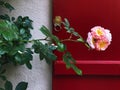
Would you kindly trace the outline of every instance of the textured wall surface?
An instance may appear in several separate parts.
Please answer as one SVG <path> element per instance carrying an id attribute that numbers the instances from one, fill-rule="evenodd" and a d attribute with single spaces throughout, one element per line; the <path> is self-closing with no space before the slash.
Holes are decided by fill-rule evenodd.
<path id="1" fill-rule="evenodd" d="M 29 83 L 28 88 L 27 90 L 52 90 L 51 87 L 51 67 L 48 65 L 43 61 L 40 62 L 38 56 L 39 55 L 34 55 L 34 60 L 32 62 L 33 67 L 32 70 L 29 70 L 25 67 L 27 66 L 20 66 L 14 67 L 10 65 L 6 67 L 9 68 L 7 72 L 8 79 L 15 85 L 19 82 L 21 81 L 25 81 Z M 34 21 L 33 24 L 34 30 L 32 31 L 33 37 L 34 38 L 44 38 L 44 36 L 40 33 L 39 28 L 43 25 L 47 26 L 48 28 L 52 28 L 50 27 L 51 17 L 51 5 L 52 1 L 50 0 L 9 0 L 10 3 L 14 6 L 16 10 L 12 11 L 10 14 L 11 16 L 15 16 L 16 17 L 20 15 L 23 16 L 28 16 Z M 9 13 L 6 9 L 4 10 L 0 10 L 0 14 Z"/>

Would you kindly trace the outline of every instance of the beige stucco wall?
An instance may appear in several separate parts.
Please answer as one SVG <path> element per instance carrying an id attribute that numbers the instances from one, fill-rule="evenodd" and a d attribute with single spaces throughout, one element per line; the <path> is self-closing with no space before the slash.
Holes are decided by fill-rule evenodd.
<path id="1" fill-rule="evenodd" d="M 33 67 L 32 70 L 29 70 L 25 67 L 27 66 L 19 66 L 15 67 L 11 66 L 12 65 L 7 66 L 8 71 L 7 72 L 8 79 L 13 82 L 14 85 L 21 81 L 25 81 L 29 83 L 28 88 L 27 90 L 52 90 L 51 87 L 51 67 L 48 65 L 43 61 L 40 62 L 38 56 L 39 55 L 34 55 L 34 60 L 32 62 Z M 10 3 L 14 6 L 16 10 L 12 11 L 10 14 L 11 16 L 15 16 L 16 17 L 20 15 L 25 16 L 29 16 L 34 22 L 33 21 L 34 30 L 32 31 L 33 37 L 34 38 L 40 38 L 44 37 L 43 34 L 40 33 L 39 28 L 42 26 L 40 25 L 45 25 L 49 28 L 52 28 L 50 27 L 51 17 L 51 8 L 52 0 L 9 0 Z M 6 13 L 10 13 L 6 10 L 1 10 L 0 13 L 1 14 Z"/>

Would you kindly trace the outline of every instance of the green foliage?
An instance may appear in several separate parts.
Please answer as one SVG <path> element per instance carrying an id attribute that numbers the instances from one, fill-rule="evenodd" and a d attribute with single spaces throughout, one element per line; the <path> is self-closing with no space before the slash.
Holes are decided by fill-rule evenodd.
<path id="1" fill-rule="evenodd" d="M 26 41 L 24 40 L 29 40 L 32 36 L 30 32 L 31 29 L 33 29 L 32 24 L 33 21 L 30 19 L 28 19 L 30 18 L 26 16 L 26 17 L 19 16 L 16 20 L 15 22 L 14 20 L 15 25 L 18 27 L 19 31 L 20 39 Z"/>
<path id="2" fill-rule="evenodd" d="M 78 75 L 82 75 L 82 71 L 79 69 L 78 68 L 75 64 L 76 63 L 75 60 L 69 52 L 66 52 L 63 56 L 63 61 L 65 62 L 66 66 L 66 68 L 69 68 L 67 69 L 72 68 Z"/>
<path id="3" fill-rule="evenodd" d="M 5 90 L 12 90 L 13 88 L 13 86 L 11 82 L 10 81 L 6 81 L 4 88 L 5 86 Z"/>
<path id="4" fill-rule="evenodd" d="M 15 56 L 15 59 L 16 63 L 20 64 L 21 65 L 26 64 L 26 65 L 29 69 L 33 68 L 29 65 L 31 65 L 30 62 L 32 59 L 33 58 L 31 53 L 26 50 L 25 51 L 21 52 L 23 51 L 18 51 Z"/>
<path id="5" fill-rule="evenodd" d="M 0 66 L 0 79 L 4 81 L 6 80 L 6 76 L 3 74 L 7 71 L 1 67 L 3 66 Z"/>
<path id="6" fill-rule="evenodd" d="M 2 66 L 8 63 L 13 63 L 14 65 L 18 65 L 16 64 L 22 65 L 26 64 L 26 66 L 30 69 L 32 69 L 32 66 L 30 62 L 33 58 L 32 54 L 34 53 L 32 52 L 31 48 L 26 48 L 27 41 L 28 43 L 31 36 L 30 29 L 32 29 L 32 20 L 31 20 L 27 17 L 23 17 L 19 16 L 16 20 L 11 20 L 9 16 L 5 15 L 4 14 L 1 18 L 0 23 L 0 66 L 1 64 L 0 72 L 1 70 L 0 74 L 0 78 L 3 80 L 7 80 L 4 74 L 5 69 L 2 69 Z M 5 85 L 5 89 L 1 88 L 0 89 L 3 90 L 12 90 L 11 87 L 12 89 L 11 83 L 7 81 L 6 81 Z M 20 18 L 23 21 L 19 21 Z M 22 90 L 17 88 L 16 90 Z M 25 30 L 24 32 L 21 30 Z M 19 87 L 23 85 L 21 83 L 21 85 Z"/>
<path id="7" fill-rule="evenodd" d="M 25 82 L 22 82 L 18 83 L 18 84 L 15 89 L 16 90 L 26 90 L 28 85 L 29 84 Z"/>
<path id="8" fill-rule="evenodd" d="M 1 63 L 2 64 L 12 62 L 14 64 L 19 64 L 21 65 L 26 64 L 28 68 L 32 68 L 30 66 L 30 62 L 32 59 L 32 53 L 30 52 L 33 52 L 29 49 L 25 47 L 26 43 L 25 39 L 26 40 L 30 39 L 27 37 L 28 38 L 21 37 L 19 30 L 20 30 L 18 26 L 15 24 L 11 22 L 5 20 L 1 20 L 0 23 L 0 59 L 2 60 Z M 28 34 L 29 35 L 26 31 L 25 34 Z"/>
<path id="9" fill-rule="evenodd" d="M 84 43 L 84 41 L 82 37 L 72 28 L 70 26 L 69 20 L 65 19 L 65 22 L 63 22 L 67 31 L 67 33 L 70 33 L 71 35 L 68 39 L 62 40 L 61 40 L 56 36 L 51 33 L 49 29 L 44 26 L 43 25 L 40 29 L 40 31 L 47 37 L 43 39 L 31 40 L 30 39 L 32 36 L 30 32 L 32 28 L 33 30 L 32 23 L 33 22 L 29 17 L 25 17 L 19 16 L 16 20 L 13 16 L 11 19 L 8 15 L 1 15 L 0 26 L 0 65 L 2 66 L 8 63 L 11 63 L 15 65 L 26 65 L 28 69 L 32 69 L 32 67 L 31 62 L 33 58 L 32 54 L 35 53 L 39 55 L 40 60 L 46 60 L 47 63 L 50 64 L 54 61 L 57 60 L 57 56 L 52 52 L 55 50 L 56 50 L 63 54 L 63 60 L 66 64 L 67 69 L 72 68 L 78 75 L 82 75 L 82 71 L 75 65 L 75 60 L 69 52 L 68 53 L 67 47 L 64 43 L 64 41 L 75 41 Z M 4 75 L 3 73 L 5 72 L 4 69 L 1 69 L 0 77 L 1 79 L 6 81 L 5 85 L 5 89 L 1 88 L 0 89 L 3 90 L 12 90 L 13 88 L 12 83 L 9 81 L 7 79 Z M 26 90 L 27 86 L 27 83 L 22 82 L 18 84 L 15 90 Z M 76 40 L 72 40 L 71 37 L 73 35 L 74 35 L 79 38 Z M 32 45 L 29 49 L 28 47 L 27 49 L 26 44 L 31 43 Z M 42 40 L 48 41 L 50 42 L 44 43 L 42 42 Z"/>
<path id="10" fill-rule="evenodd" d="M 11 21 L 11 17 L 10 19 L 9 15 L 5 14 L 6 15 L 0 15 L 0 19 L 4 20 Z"/>
<path id="11" fill-rule="evenodd" d="M 14 10 L 14 7 L 8 3 L 3 0 L 0 0 L 0 6 L 5 7 L 6 8 L 10 11 Z"/>
<path id="12" fill-rule="evenodd" d="M 11 82 L 10 81 L 6 81 L 4 87 L 5 88 L 0 88 L 0 90 L 22 90 L 26 90 L 28 86 L 28 83 L 26 82 L 22 82 L 18 83 L 16 87 L 14 88 L 16 89 L 13 89 L 13 86 Z"/>
<path id="13" fill-rule="evenodd" d="M 16 26 L 16 25 L 13 24 L 8 21 L 2 20 L 0 20 L 0 34 L 2 37 L 0 39 L 3 40 L 10 41 L 19 39 L 18 38 L 18 30 Z"/>
<path id="14" fill-rule="evenodd" d="M 2 88 L 0 88 L 0 90 L 5 90 Z"/>
<path id="15" fill-rule="evenodd" d="M 59 38 L 51 33 L 50 30 L 47 30 L 49 29 L 44 26 L 43 25 L 40 29 L 40 30 L 45 36 L 50 38 L 54 41 L 56 42 L 54 43 L 59 43 L 60 42 Z"/>
<path id="16" fill-rule="evenodd" d="M 44 26 L 42 26 L 41 29 L 40 29 L 43 34 L 47 37 L 49 37 L 53 40 L 57 47 L 56 50 L 60 51 L 58 52 L 63 52 L 64 53 L 63 56 L 63 60 L 66 64 L 66 66 L 68 69 L 71 68 L 79 75 L 82 75 L 82 71 L 74 64 L 76 63 L 75 60 L 70 53 L 69 51 L 68 53 L 66 46 L 58 37 L 54 35 Z M 62 23 L 66 26 L 65 27 L 69 28 L 67 30 L 67 32 L 79 37 L 80 38 L 75 41 L 83 42 L 84 44 L 84 41 L 82 37 L 78 34 L 77 35 L 77 31 L 76 33 L 73 28 L 70 28 L 70 24 L 68 20 L 66 19 L 65 18 L 65 22 Z M 44 55 L 43 54 L 42 55 L 43 51 L 46 51 L 44 49 L 40 50 L 39 49 L 39 48 L 34 49 L 37 50 L 34 52 L 38 52 L 37 53 L 41 51 L 42 51 L 42 53 L 40 55 L 41 57 L 39 58 L 44 59 Z M 45 47 L 39 46 L 43 48 Z M 69 40 L 72 38 L 67 39 Z M 36 47 L 38 46 L 33 46 Z M 45 59 L 47 60 L 46 57 Z"/>
<path id="17" fill-rule="evenodd" d="M 57 50 L 61 52 L 64 52 L 66 50 L 66 46 L 62 43 L 58 42 L 57 45 Z"/>
<path id="18" fill-rule="evenodd" d="M 71 33 L 70 34 L 75 36 L 78 37 L 77 41 L 84 43 L 85 42 L 81 35 L 77 32 L 75 31 L 73 27 L 71 27 L 69 22 L 68 19 L 65 18 L 63 23 L 64 25 L 65 30 L 66 28 L 67 33 Z"/>
<path id="19" fill-rule="evenodd" d="M 51 38 L 52 41 L 55 42 L 56 46 L 57 46 L 57 50 L 61 52 L 65 51 L 66 47 L 59 39 L 58 37 L 54 35 L 44 26 L 43 25 L 40 29 L 41 32 L 47 37 Z"/>
<path id="20" fill-rule="evenodd" d="M 34 48 L 34 52 L 39 54 L 40 58 L 40 60 L 44 60 L 45 59 L 48 64 L 52 63 L 52 61 L 56 60 L 57 56 L 52 52 L 54 50 L 50 48 L 52 47 L 47 44 L 43 44 L 42 42 L 38 41 L 34 41 L 34 43 L 32 47 Z"/>
<path id="21" fill-rule="evenodd" d="M 65 18 L 63 22 L 60 24 L 63 24 L 66 31 L 70 36 L 69 38 L 62 40 L 58 37 L 53 34 L 47 27 L 43 26 L 40 29 L 40 30 L 45 36 L 45 38 L 43 39 L 30 40 L 32 36 L 31 34 L 31 30 L 33 29 L 32 23 L 34 22 L 27 16 L 24 17 L 20 16 L 16 17 L 18 18 L 12 17 L 8 16 L 10 15 L 4 14 L 6 15 L 0 15 L 0 78 L 5 81 L 5 83 L 4 88 L 0 88 L 0 90 L 13 90 L 13 86 L 11 82 L 7 80 L 7 79 L 4 74 L 7 71 L 2 67 L 5 65 L 9 63 L 15 65 L 27 65 L 25 66 L 29 69 L 32 69 L 32 65 L 31 62 L 33 59 L 33 54 L 35 53 L 39 55 L 40 60 L 44 60 L 49 64 L 50 64 L 54 61 L 57 60 L 57 56 L 53 53 L 54 51 L 55 50 L 63 54 L 63 61 L 65 62 L 67 69 L 72 68 L 78 75 L 82 75 L 82 71 L 76 66 L 76 64 L 75 60 L 67 49 L 67 47 L 64 43 L 64 41 L 70 41 L 81 42 L 83 43 L 89 48 L 88 44 L 85 41 L 79 33 L 74 30 L 75 29 L 71 27 L 69 21 Z M 16 86 L 15 90 L 26 90 L 28 85 L 29 84 L 25 82 L 21 82 Z M 0 0 L 0 6 L 4 7 L 11 11 L 14 10 L 14 7 L 13 7 L 8 3 L 3 0 Z M 25 46 L 30 43 L 33 44 L 28 48 Z M 74 40 L 72 37 L 73 36 L 77 37 L 78 38 Z M 44 41 L 50 41 L 46 43 L 41 42 Z"/>

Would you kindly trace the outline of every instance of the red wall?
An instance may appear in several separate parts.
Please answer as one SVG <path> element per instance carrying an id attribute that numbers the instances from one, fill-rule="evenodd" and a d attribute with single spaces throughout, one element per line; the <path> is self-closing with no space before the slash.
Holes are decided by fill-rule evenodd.
<path id="1" fill-rule="evenodd" d="M 53 0 L 53 18 L 56 16 L 60 16 L 64 18 L 68 18 L 71 24 L 71 26 L 75 28 L 75 30 L 79 32 L 85 39 L 87 38 L 87 34 L 93 26 L 101 26 L 110 30 L 112 34 L 112 44 L 108 47 L 106 51 L 102 52 L 94 51 L 96 50 L 91 50 L 89 51 L 85 46 L 80 43 L 71 43 L 67 42 L 66 44 L 68 45 L 68 49 L 72 54 L 75 59 L 76 59 L 78 67 L 82 69 L 83 73 L 83 76 L 77 76 L 72 69 L 68 70 L 66 69 L 64 64 L 62 61 L 61 55 L 59 53 L 55 53 L 58 55 L 58 61 L 55 62 L 53 66 L 53 90 L 120 90 L 119 86 L 120 86 L 120 59 L 119 55 L 120 51 L 120 46 L 119 48 L 120 42 L 119 36 L 120 32 L 120 5 L 120 0 Z M 64 38 L 68 36 L 65 32 L 66 31 L 62 30 L 59 32 L 57 32 L 53 30 L 53 33 L 61 38 Z"/>

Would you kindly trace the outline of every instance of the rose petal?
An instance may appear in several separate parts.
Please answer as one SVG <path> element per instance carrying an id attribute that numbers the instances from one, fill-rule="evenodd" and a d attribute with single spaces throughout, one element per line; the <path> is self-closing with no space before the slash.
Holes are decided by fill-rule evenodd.
<path id="1" fill-rule="evenodd" d="M 92 36 L 90 32 L 88 34 L 87 42 L 92 49 L 94 49 L 95 48 L 94 43 L 93 37 Z"/>

